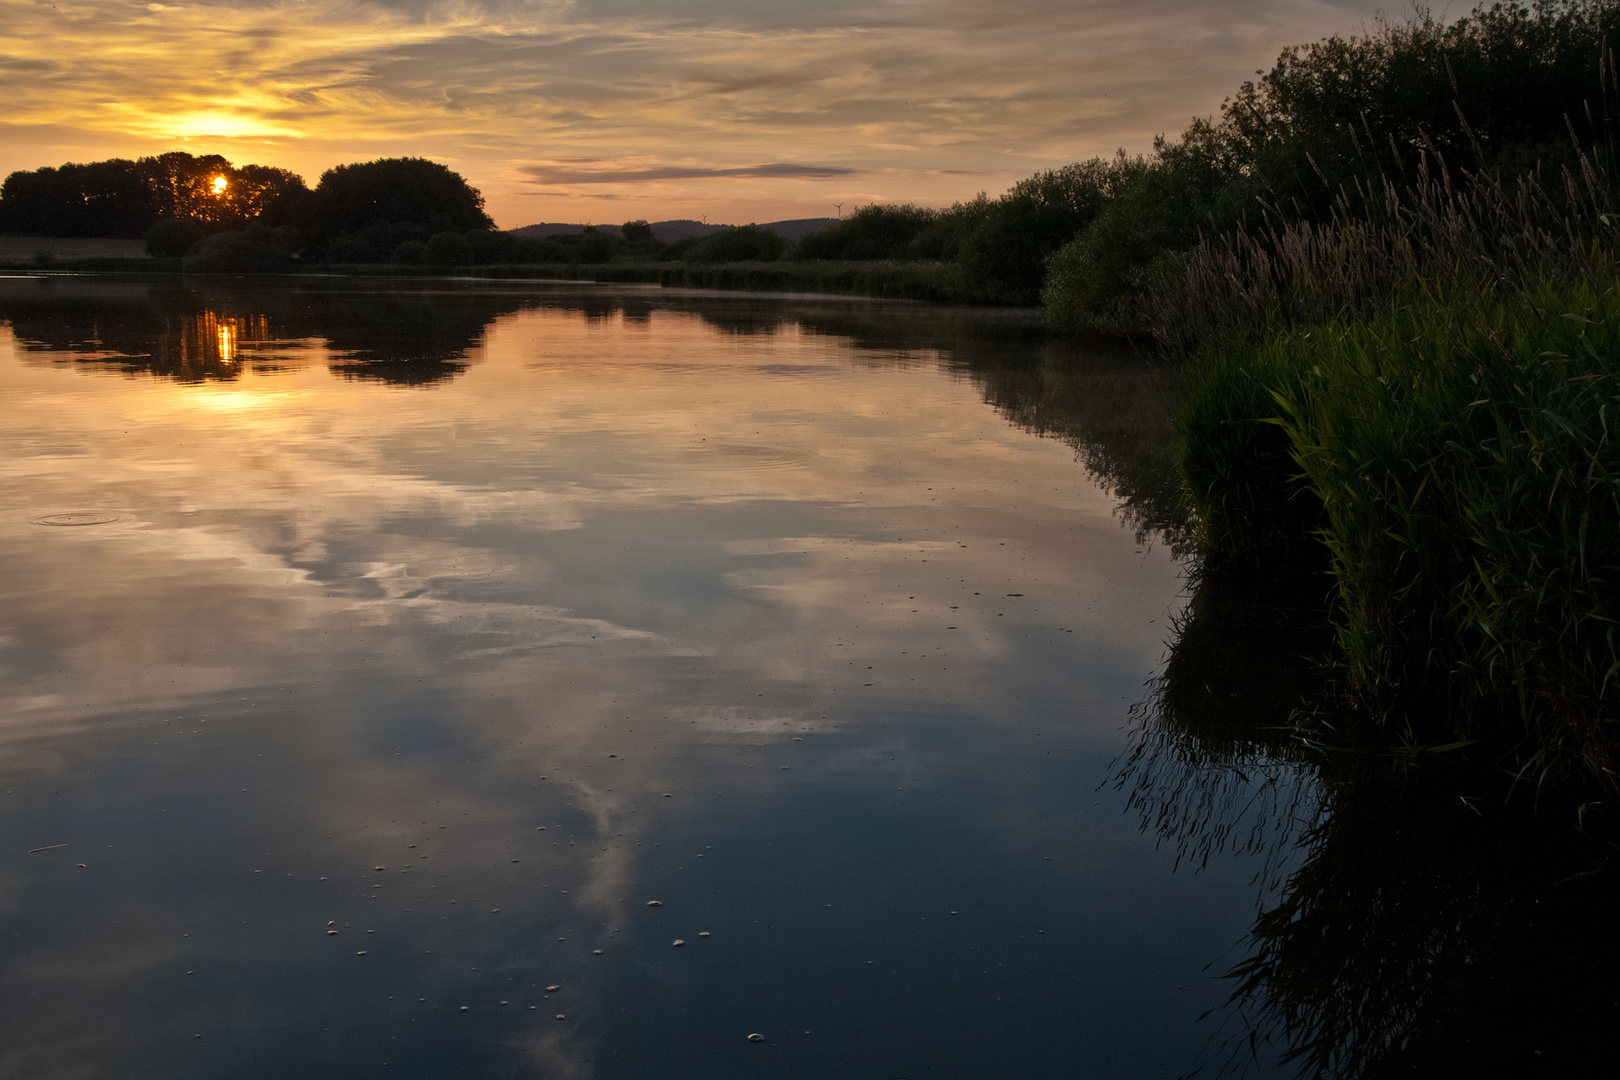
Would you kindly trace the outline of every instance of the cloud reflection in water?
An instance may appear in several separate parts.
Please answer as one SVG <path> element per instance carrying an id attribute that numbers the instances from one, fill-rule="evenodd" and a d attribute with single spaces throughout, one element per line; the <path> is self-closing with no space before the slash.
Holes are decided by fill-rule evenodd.
<path id="1" fill-rule="evenodd" d="M 1200 1010 L 1148 971 L 1198 971 L 1212 936 L 1236 933 L 1248 901 L 1212 878 L 1164 880 L 1158 856 L 1090 792 L 1118 746 L 1124 710 L 1158 661 L 1180 574 L 1163 546 L 1138 546 L 1065 441 L 1035 438 L 981 403 L 995 370 L 1040 363 L 1040 347 L 1012 320 L 854 302 L 814 304 L 488 287 L 136 288 L 6 282 L 0 289 L 2 392 L 20 405 L 0 434 L 0 490 L 19 513 L 2 520 L 4 848 L 73 845 L 0 867 L 14 937 L 0 943 L 0 1006 L 17 1019 L 0 1064 L 37 1075 L 92 1075 L 159 1060 L 181 1075 L 381 1074 L 636 1076 L 676 1048 L 725 1077 L 754 1069 L 740 1034 L 768 1026 L 787 1070 L 824 1074 L 854 1054 L 887 1069 L 998 1059 L 1004 1043 L 971 1033 L 1083 1015 L 1087 1054 L 1175 1067 L 1197 1031 L 1142 1049 L 1136 1025 L 1182 1025 Z M 147 361 L 186 318 L 241 325 L 233 375 Z M 458 376 L 408 389 L 330 377 L 348 363 L 391 363 L 394 337 L 421 344 L 408 363 L 460 365 Z M 44 531 L 28 517 L 86 507 L 114 509 L 120 522 Z M 1035 1072 L 1074 1061 L 1081 1045 L 1059 1038 L 1020 1051 Z M 122 378 L 78 357 L 118 351 Z"/>

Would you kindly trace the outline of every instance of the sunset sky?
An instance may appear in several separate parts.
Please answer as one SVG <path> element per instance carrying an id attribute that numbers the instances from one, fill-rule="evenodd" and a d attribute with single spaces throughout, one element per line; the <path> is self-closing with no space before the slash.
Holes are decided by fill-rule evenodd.
<path id="1" fill-rule="evenodd" d="M 497 223 L 685 218 L 740 222 L 823 216 L 877 200 L 944 206 L 984 189 L 994 194 L 1035 171 L 1123 148 L 1146 150 L 1156 132 L 1178 133 L 1191 115 L 1216 112 L 1223 98 L 1286 45 L 1357 30 L 1386 5 L 1367 0 L 709 0 L 257 0 L 165 4 L 120 0 L 0 0 L 0 172 L 177 149 L 290 168 L 313 183 L 332 164 L 399 155 L 427 156 L 457 170 L 483 191 Z"/>

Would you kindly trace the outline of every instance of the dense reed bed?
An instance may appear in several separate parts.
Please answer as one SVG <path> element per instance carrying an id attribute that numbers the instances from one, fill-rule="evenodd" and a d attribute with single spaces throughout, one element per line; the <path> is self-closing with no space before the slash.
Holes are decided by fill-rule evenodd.
<path id="1" fill-rule="evenodd" d="M 1617 782 L 1614 719 L 1620 712 L 1620 443 L 1620 300 L 1609 179 L 1597 160 L 1586 153 L 1552 179 L 1534 172 L 1506 185 L 1483 173 L 1453 180 L 1438 164 L 1426 165 L 1414 183 L 1363 189 L 1326 223 L 1297 222 L 1206 242 L 1157 284 L 1152 305 L 1160 339 L 1186 357 L 1190 388 L 1178 422 L 1177 453 L 1211 567 L 1268 572 L 1326 564 L 1335 583 L 1338 635 L 1356 696 L 1383 722 L 1420 741 L 1485 741 L 1539 780 Z"/>

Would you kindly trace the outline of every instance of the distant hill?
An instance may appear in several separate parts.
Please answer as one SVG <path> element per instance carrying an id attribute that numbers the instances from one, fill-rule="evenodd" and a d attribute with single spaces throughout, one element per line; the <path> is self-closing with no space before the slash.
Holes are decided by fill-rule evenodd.
<path id="1" fill-rule="evenodd" d="M 706 236 L 732 226 L 704 223 L 696 220 L 678 219 L 650 223 L 656 238 L 667 243 L 686 238 Z M 762 223 L 764 227 L 773 230 L 786 239 L 793 240 L 836 223 L 837 218 L 808 218 Z M 586 225 L 574 223 L 538 223 L 510 230 L 515 235 L 540 238 L 563 234 L 582 233 Z M 616 236 L 622 235 L 620 225 L 601 224 L 596 226 L 598 231 Z"/>

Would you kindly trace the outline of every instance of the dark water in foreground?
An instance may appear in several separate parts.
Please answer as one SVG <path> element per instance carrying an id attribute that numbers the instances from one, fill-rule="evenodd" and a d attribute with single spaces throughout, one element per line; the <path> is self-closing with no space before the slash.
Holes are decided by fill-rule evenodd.
<path id="1" fill-rule="evenodd" d="M 1446 963 L 1584 1002 L 1580 1025 L 1610 1026 L 1609 938 L 1569 935 L 1611 922 L 1603 875 L 1581 879 L 1556 920 L 1512 913 L 1564 873 L 1558 852 L 1485 874 L 1496 841 L 1465 821 L 1409 850 L 1283 730 L 1289 708 L 1311 689 L 1299 656 L 1326 647 L 1314 614 L 1185 586 L 1159 379 L 1136 357 L 1064 353 L 1013 316 L 864 303 L 482 286 L 245 282 L 210 286 L 12 278 L 0 291 L 0 1075 L 42 1077 L 1157 1077 L 1239 1061 L 1267 1076 L 1293 1031 L 1362 1049 L 1434 1030 L 1437 999 L 1462 1042 L 1499 1039 L 1497 1063 L 1581 1062 L 1569 1006 L 1538 1022 L 1456 1018 L 1505 1006 Z M 1539 929 L 1532 959 L 1491 950 L 1506 921 Z M 1375 986 L 1381 1027 L 1343 1022 L 1342 1000 Z M 1252 995 L 1232 1007 L 1230 970 L 1247 964 Z"/>

